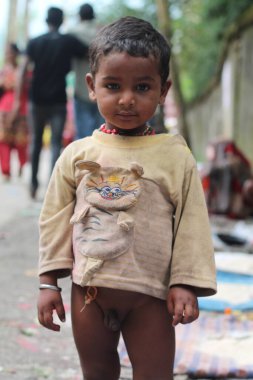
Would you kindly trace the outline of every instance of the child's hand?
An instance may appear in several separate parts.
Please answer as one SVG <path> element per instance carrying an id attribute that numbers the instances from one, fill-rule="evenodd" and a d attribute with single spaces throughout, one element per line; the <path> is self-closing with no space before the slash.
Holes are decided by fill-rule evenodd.
<path id="1" fill-rule="evenodd" d="M 168 293 L 167 300 L 167 304 L 169 313 L 173 316 L 173 321 L 172 325 L 175 326 L 179 323 L 185 324 L 190 323 L 197 319 L 199 315 L 198 301 L 196 296 L 194 292 L 190 286 L 174 286 L 170 288 Z"/>
<path id="2" fill-rule="evenodd" d="M 49 329 L 55 331 L 60 331 L 60 326 L 53 322 L 53 311 L 55 310 L 60 320 L 63 322 L 65 321 L 65 311 L 62 300 L 61 293 L 53 290 L 47 289 L 41 289 L 40 292 L 37 305 L 38 311 L 38 317 L 40 324 Z"/>

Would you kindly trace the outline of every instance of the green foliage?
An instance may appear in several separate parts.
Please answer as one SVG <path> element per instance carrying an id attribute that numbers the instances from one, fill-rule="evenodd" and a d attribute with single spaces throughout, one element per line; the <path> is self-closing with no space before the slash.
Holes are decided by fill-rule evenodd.
<path id="1" fill-rule="evenodd" d="M 206 0 L 202 3 L 204 3 L 204 17 L 208 20 L 212 20 L 221 19 L 222 27 L 226 27 L 237 19 L 239 15 L 240 15 L 245 11 L 253 4 L 251 0 L 213 0 Z"/>
<path id="2" fill-rule="evenodd" d="M 142 18 L 154 24 L 154 16 L 156 13 L 156 3 L 152 0 L 141 0 L 137 1 L 131 0 L 133 1 L 125 0 L 111 0 L 109 4 L 108 4 L 106 8 L 101 9 L 101 13 L 98 12 L 98 19 L 104 24 L 111 22 L 121 17 L 129 16 L 133 16 L 137 17 Z"/>
<path id="3" fill-rule="evenodd" d="M 227 28 L 231 23 L 235 22 L 237 18 L 253 4 L 252 0 L 183 0 L 179 1 L 171 1 L 171 11 L 173 35 L 172 39 L 175 53 L 179 67 L 180 76 L 183 94 L 186 101 L 190 101 L 202 94 L 205 90 L 208 84 L 216 74 L 218 67 L 219 59 L 224 42 L 224 34 Z M 173 11 L 173 7 L 178 7 L 177 12 Z M 173 12 L 179 16 L 173 18 Z"/>

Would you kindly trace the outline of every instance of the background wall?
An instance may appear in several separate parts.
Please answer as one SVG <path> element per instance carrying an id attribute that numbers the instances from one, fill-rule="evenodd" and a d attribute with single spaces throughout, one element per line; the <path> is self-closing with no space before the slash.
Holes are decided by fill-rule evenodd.
<path id="1" fill-rule="evenodd" d="M 216 85 L 203 97 L 190 106 L 187 111 L 187 118 L 191 139 L 192 149 L 197 159 L 201 161 L 205 161 L 205 152 L 206 144 L 211 140 L 221 136 L 233 139 L 251 161 L 253 164 L 253 59 L 253 22 L 251 24 L 237 32 L 235 37 L 230 40 L 227 47 L 225 58 L 222 65 L 219 79 Z"/>

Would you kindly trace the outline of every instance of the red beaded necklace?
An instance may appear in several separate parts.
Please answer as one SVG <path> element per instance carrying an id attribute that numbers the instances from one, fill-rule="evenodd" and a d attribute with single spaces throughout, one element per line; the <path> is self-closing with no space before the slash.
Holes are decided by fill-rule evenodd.
<path id="1" fill-rule="evenodd" d="M 152 127 L 148 126 L 141 132 L 131 133 L 131 130 L 127 130 L 117 129 L 116 128 L 112 129 L 107 129 L 106 125 L 104 123 L 99 129 L 99 131 L 109 134 L 119 135 L 130 136 L 142 136 L 151 135 L 155 135 L 155 131 Z"/>

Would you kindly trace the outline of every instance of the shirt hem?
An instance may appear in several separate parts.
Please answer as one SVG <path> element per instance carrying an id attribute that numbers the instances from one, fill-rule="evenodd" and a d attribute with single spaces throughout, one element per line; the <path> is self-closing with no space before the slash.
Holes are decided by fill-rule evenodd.
<path id="1" fill-rule="evenodd" d="M 162 289 L 152 288 L 144 284 L 137 284 L 126 279 L 125 278 L 123 283 L 121 278 L 110 279 L 106 278 L 100 279 L 97 277 L 90 280 L 85 286 L 97 286 L 128 291 L 137 292 L 157 298 L 164 300 L 166 300 L 167 294 L 167 288 Z M 81 276 L 76 274 L 72 273 L 72 281 L 76 284 L 81 286 L 82 281 Z"/>

